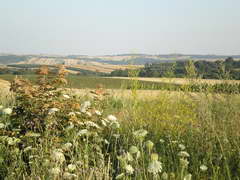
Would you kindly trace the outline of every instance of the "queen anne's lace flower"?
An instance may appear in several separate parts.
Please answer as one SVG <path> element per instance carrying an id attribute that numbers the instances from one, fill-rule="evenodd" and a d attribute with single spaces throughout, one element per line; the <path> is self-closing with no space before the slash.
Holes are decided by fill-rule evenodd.
<path id="1" fill-rule="evenodd" d="M 52 114 L 60 110 L 57 108 L 51 108 L 50 110 L 49 108 L 48 114 Z"/>
<path id="2" fill-rule="evenodd" d="M 91 121 L 87 121 L 86 123 L 85 121 L 85 125 L 86 125 L 90 127 L 94 127 L 98 129 L 100 129 L 100 127 L 95 123 Z"/>
<path id="3" fill-rule="evenodd" d="M 95 109 L 95 114 L 99 116 L 103 115 L 102 114 L 100 111 L 96 110 Z"/>
<path id="4" fill-rule="evenodd" d="M 62 148 L 64 151 L 69 151 L 71 149 L 72 145 L 72 143 L 65 143 Z"/>
<path id="5" fill-rule="evenodd" d="M 181 150 L 185 150 L 185 146 L 183 144 L 179 144 L 178 146 Z"/>
<path id="6" fill-rule="evenodd" d="M 111 121 L 116 121 L 118 119 L 116 117 L 112 115 L 108 115 L 107 119 Z"/>
<path id="7" fill-rule="evenodd" d="M 6 108 L 2 110 L 3 114 L 11 115 L 10 114 L 12 113 L 12 109 L 10 108 Z"/>
<path id="8" fill-rule="evenodd" d="M 208 167 L 205 165 L 201 165 L 200 168 L 201 171 L 207 171 Z"/>
<path id="9" fill-rule="evenodd" d="M 130 165 L 126 165 L 125 167 L 126 173 L 131 175 L 132 173 L 133 175 L 134 170 L 132 166 Z"/>
<path id="10" fill-rule="evenodd" d="M 5 124 L 1 123 L 0 124 L 0 129 L 1 129 L 5 128 Z"/>
<path id="11" fill-rule="evenodd" d="M 155 174 L 160 173 L 161 173 L 162 169 L 162 163 L 160 161 L 156 160 L 152 161 L 151 161 L 148 167 L 148 172 Z"/>
<path id="12" fill-rule="evenodd" d="M 76 165 L 72 164 L 69 164 L 67 168 L 69 172 L 74 172 L 76 169 Z"/>
<path id="13" fill-rule="evenodd" d="M 190 157 L 189 153 L 185 151 L 180 151 L 178 154 L 178 156 L 186 158 L 184 157 Z"/>
<path id="14" fill-rule="evenodd" d="M 65 172 L 63 175 L 63 179 L 66 180 L 71 180 L 77 178 L 77 175 L 76 174 L 68 173 L 70 172 Z"/>
<path id="15" fill-rule="evenodd" d="M 84 129 L 80 130 L 77 134 L 77 136 L 81 136 L 87 134 L 88 132 L 88 130 L 87 129 Z"/>
<path id="16" fill-rule="evenodd" d="M 51 175 L 56 176 L 60 175 L 61 171 L 59 167 L 55 167 L 55 168 L 50 169 L 50 171 L 49 171 Z"/>
<path id="17" fill-rule="evenodd" d="M 68 95 L 64 94 L 63 96 L 64 98 L 69 99 L 71 97 Z"/>
<path id="18" fill-rule="evenodd" d="M 137 153 L 139 150 L 136 146 L 131 146 L 129 150 L 130 153 L 133 154 Z"/>
<path id="19" fill-rule="evenodd" d="M 61 164 L 65 161 L 65 157 L 61 149 L 56 149 L 52 152 L 51 157 L 52 160 Z"/>
<path id="20" fill-rule="evenodd" d="M 138 130 L 134 132 L 133 133 L 133 134 L 136 139 L 143 140 L 144 138 L 148 133 L 146 130 L 140 129 L 142 130 Z"/>

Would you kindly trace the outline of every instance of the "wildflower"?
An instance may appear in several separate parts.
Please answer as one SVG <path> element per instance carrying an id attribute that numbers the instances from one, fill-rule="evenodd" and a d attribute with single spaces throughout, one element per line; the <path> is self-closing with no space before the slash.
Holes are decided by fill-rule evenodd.
<path id="1" fill-rule="evenodd" d="M 116 176 L 116 180 L 118 180 L 124 178 L 125 174 L 123 173 L 120 174 Z"/>
<path id="2" fill-rule="evenodd" d="M 74 174 L 68 172 L 65 172 L 63 175 L 63 179 L 67 180 L 71 180 L 75 178 L 77 178 L 77 176 L 78 175 Z"/>
<path id="3" fill-rule="evenodd" d="M 170 177 L 170 179 L 175 179 L 175 175 L 172 171 L 169 175 Z"/>
<path id="4" fill-rule="evenodd" d="M 60 110 L 57 108 L 51 108 L 50 110 L 49 108 L 48 114 L 52 114 Z"/>
<path id="5" fill-rule="evenodd" d="M 55 167 L 55 168 L 50 169 L 50 174 L 54 175 L 52 176 L 56 176 L 60 175 L 61 171 L 59 167 Z"/>
<path id="6" fill-rule="evenodd" d="M 148 167 L 148 172 L 155 174 L 160 173 L 161 173 L 162 169 L 162 163 L 160 161 L 156 160 L 152 161 L 151 161 Z"/>
<path id="7" fill-rule="evenodd" d="M 111 128 L 116 129 L 120 128 L 120 124 L 116 121 L 114 121 L 110 124 Z"/>
<path id="8" fill-rule="evenodd" d="M 25 136 L 28 137 L 40 137 L 42 135 L 39 133 L 35 133 L 30 131 L 26 133 Z"/>
<path id="9" fill-rule="evenodd" d="M 27 146 L 29 147 L 24 148 L 24 152 L 27 152 L 31 150 L 32 148 L 32 146 Z"/>
<path id="10" fill-rule="evenodd" d="M 187 167 L 189 163 L 187 159 L 185 159 L 181 158 L 180 161 L 180 165 L 183 167 Z"/>
<path id="11" fill-rule="evenodd" d="M 146 141 L 145 145 L 149 151 L 151 151 L 154 145 L 155 144 L 151 141 L 150 140 Z"/>
<path id="12" fill-rule="evenodd" d="M 71 122 L 70 121 L 70 125 L 66 127 L 66 130 L 69 130 L 74 128 L 74 124 Z"/>
<path id="13" fill-rule="evenodd" d="M 134 160 L 132 156 L 128 151 L 125 155 L 125 159 L 129 162 L 133 161 Z"/>
<path id="14" fill-rule="evenodd" d="M 113 134 L 113 137 L 118 138 L 121 136 L 118 134 Z"/>
<path id="15" fill-rule="evenodd" d="M 69 164 L 67 168 L 69 172 L 74 172 L 76 169 L 76 165 L 72 164 Z"/>
<path id="16" fill-rule="evenodd" d="M 52 160 L 56 162 L 59 162 L 61 164 L 65 161 L 65 157 L 61 149 L 57 149 L 53 151 L 51 157 Z"/>
<path id="17" fill-rule="evenodd" d="M 75 112 L 71 112 L 67 115 L 71 116 L 75 116 L 76 115 Z"/>
<path id="18" fill-rule="evenodd" d="M 158 154 L 156 153 L 152 153 L 151 156 L 151 160 L 153 161 L 157 161 L 158 159 Z"/>
<path id="19" fill-rule="evenodd" d="M 181 150 L 185 150 L 185 146 L 183 144 L 179 144 L 178 146 Z"/>
<path id="20" fill-rule="evenodd" d="M 104 139 L 104 143 L 108 145 L 109 144 L 110 144 L 108 140 Z"/>
<path id="21" fill-rule="evenodd" d="M 67 99 L 71 98 L 70 97 L 69 95 L 63 94 L 63 97 Z"/>
<path id="22" fill-rule="evenodd" d="M 111 121 L 116 121 L 118 119 L 116 117 L 112 115 L 108 115 L 107 119 Z"/>
<path id="23" fill-rule="evenodd" d="M 86 112 L 86 116 L 87 114 L 90 118 L 92 115 L 90 112 Z"/>
<path id="24" fill-rule="evenodd" d="M 165 172 L 164 172 L 161 177 L 163 180 L 168 180 L 168 174 Z"/>
<path id="25" fill-rule="evenodd" d="M 138 130 L 134 132 L 133 131 L 133 135 L 135 136 L 135 138 L 142 141 L 147 134 L 148 132 L 146 130 L 140 129 L 142 130 Z"/>
<path id="26" fill-rule="evenodd" d="M 10 114 L 12 113 L 12 109 L 10 108 L 6 108 L 2 110 L 3 114 L 11 115 Z"/>
<path id="27" fill-rule="evenodd" d="M 10 137 L 7 137 L 6 140 L 8 144 L 8 145 L 12 146 L 10 145 L 14 145 L 21 142 L 21 140 L 17 138 L 13 137 L 14 138 Z"/>
<path id="28" fill-rule="evenodd" d="M 83 104 L 83 106 L 87 108 L 91 106 L 91 102 L 89 101 L 85 101 Z"/>
<path id="29" fill-rule="evenodd" d="M 189 153 L 185 151 L 180 151 L 178 154 L 178 156 L 183 157 L 190 157 Z"/>
<path id="30" fill-rule="evenodd" d="M 102 114 L 100 111 L 96 110 L 95 109 L 95 114 L 99 116 L 103 115 Z"/>
<path id="31" fill-rule="evenodd" d="M 48 167 L 50 165 L 50 161 L 48 159 L 44 159 L 43 162 L 43 166 Z"/>
<path id="32" fill-rule="evenodd" d="M 86 101 L 81 105 L 80 110 L 82 113 L 85 113 L 86 111 L 91 105 L 90 101 Z"/>
<path id="33" fill-rule="evenodd" d="M 159 140 L 160 143 L 164 143 L 166 141 L 162 139 Z"/>
<path id="34" fill-rule="evenodd" d="M 87 129 L 84 129 L 80 130 L 77 134 L 77 136 L 81 136 L 87 134 L 88 132 L 88 130 Z"/>
<path id="35" fill-rule="evenodd" d="M 179 142 L 175 140 L 176 141 L 171 141 L 172 144 L 175 144 Z"/>
<path id="36" fill-rule="evenodd" d="M 200 168 L 200 170 L 204 172 L 205 171 L 207 171 L 208 167 L 205 165 L 201 165 Z"/>
<path id="37" fill-rule="evenodd" d="M 105 120 L 101 120 L 101 122 L 103 126 L 107 126 L 106 121 Z"/>
<path id="38" fill-rule="evenodd" d="M 185 180 L 191 180 L 192 179 L 192 175 L 190 174 L 189 174 L 185 176 L 184 179 Z"/>
<path id="39" fill-rule="evenodd" d="M 126 173 L 131 175 L 132 173 L 133 175 L 134 170 L 132 166 L 130 165 L 126 165 L 125 167 Z"/>
<path id="40" fill-rule="evenodd" d="M 65 143 L 62 148 L 64 151 L 69 151 L 72 146 L 72 143 Z"/>
<path id="41" fill-rule="evenodd" d="M 86 125 L 90 127 L 94 127 L 98 129 L 100 129 L 100 127 L 95 123 L 91 121 L 87 121 L 86 123 L 85 121 L 85 125 Z"/>
<path id="42" fill-rule="evenodd" d="M 135 146 L 131 146 L 129 150 L 130 153 L 133 154 L 137 153 L 139 151 L 137 147 Z"/>
<path id="43" fill-rule="evenodd" d="M 0 124 L 0 129 L 1 129 L 5 128 L 5 124 L 1 123 Z"/>

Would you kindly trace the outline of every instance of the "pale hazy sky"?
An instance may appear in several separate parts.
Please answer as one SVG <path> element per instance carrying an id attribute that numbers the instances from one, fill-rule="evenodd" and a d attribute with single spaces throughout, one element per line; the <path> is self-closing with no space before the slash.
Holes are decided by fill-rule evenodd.
<path id="1" fill-rule="evenodd" d="M 82 54 L 95 55 L 129 53 L 148 53 L 152 54 L 179 53 L 218 54 L 240 54 L 240 0 L 0 0 L 0 53 L 26 53 L 71 54 Z"/>

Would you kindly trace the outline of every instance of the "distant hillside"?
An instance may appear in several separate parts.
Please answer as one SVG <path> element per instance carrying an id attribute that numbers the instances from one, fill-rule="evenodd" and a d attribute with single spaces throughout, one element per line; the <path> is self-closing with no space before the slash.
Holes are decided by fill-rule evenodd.
<path id="1" fill-rule="evenodd" d="M 210 61 L 223 60 L 230 56 L 213 55 L 202 55 L 180 54 L 164 54 L 160 55 L 138 54 L 124 54 L 112 55 L 98 56 L 76 55 L 59 56 L 57 55 L 2 55 L 0 53 L 0 64 L 41 64 L 50 65 L 63 64 L 72 66 L 77 65 L 85 65 L 83 64 L 92 65 L 97 65 L 95 66 L 107 64 L 114 65 L 143 65 L 147 63 L 167 62 L 171 62 L 191 60 L 196 61 L 201 60 Z M 236 60 L 240 60 L 240 55 L 235 55 L 230 57 L 234 58 Z"/>
<path id="2" fill-rule="evenodd" d="M 25 61 L 29 58 L 29 56 L 25 56 L 9 55 L 0 55 L 0 64 L 4 64 L 5 65 L 10 64 L 17 63 Z"/>

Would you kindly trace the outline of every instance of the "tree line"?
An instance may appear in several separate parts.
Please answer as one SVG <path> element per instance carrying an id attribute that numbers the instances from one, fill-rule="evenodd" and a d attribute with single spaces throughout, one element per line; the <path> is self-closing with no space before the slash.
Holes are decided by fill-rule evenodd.
<path id="1" fill-rule="evenodd" d="M 240 80 L 240 61 L 235 60 L 231 57 L 227 57 L 224 61 L 219 60 L 217 61 L 178 61 L 170 63 L 171 62 L 151 63 L 146 63 L 142 69 L 141 67 L 138 71 L 138 76 L 141 77 L 175 77 L 179 78 L 186 77 L 194 78 L 211 79 L 231 79 Z M 112 72 L 111 72 L 110 76 L 120 76 L 125 77 L 129 76 L 129 72 L 132 70 L 127 69 L 125 70 L 116 70 Z"/>

